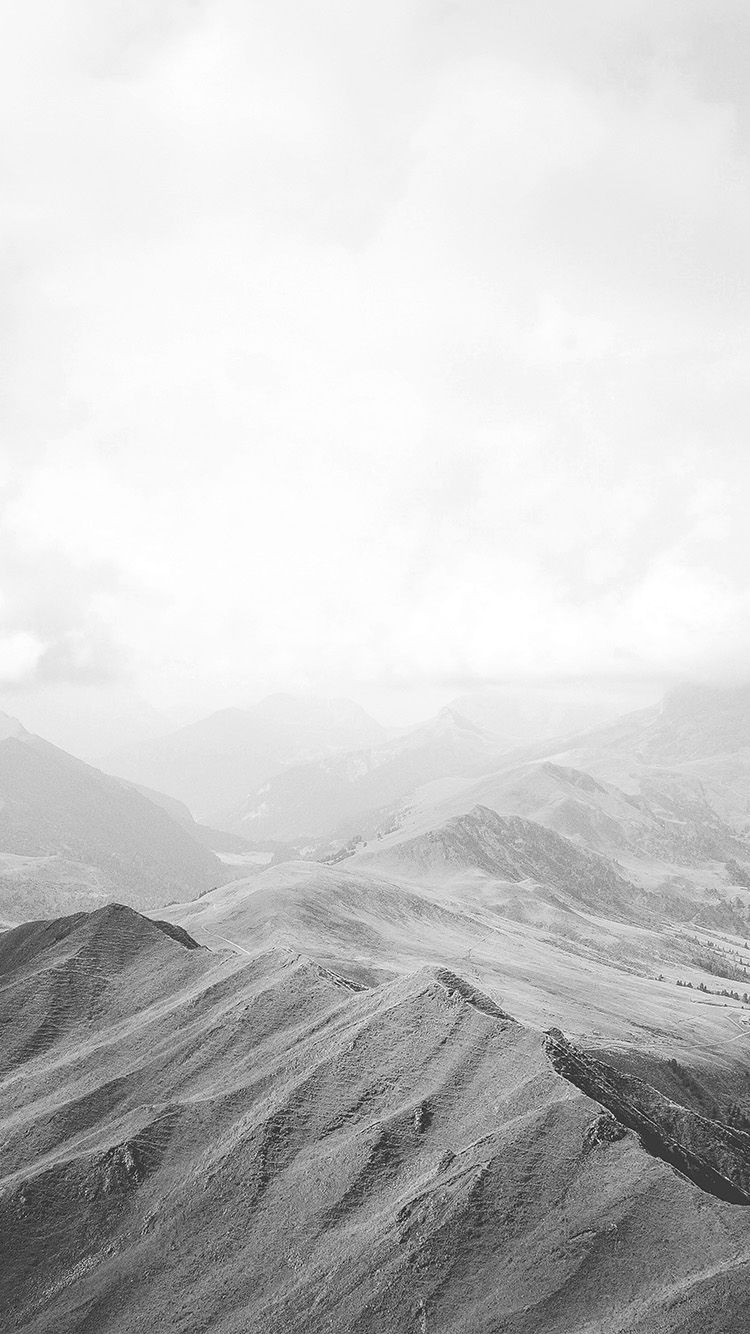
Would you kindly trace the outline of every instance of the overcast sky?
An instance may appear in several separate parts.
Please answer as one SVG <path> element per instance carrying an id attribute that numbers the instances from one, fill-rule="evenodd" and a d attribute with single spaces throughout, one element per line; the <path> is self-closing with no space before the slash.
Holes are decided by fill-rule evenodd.
<path id="1" fill-rule="evenodd" d="M 136 692 L 160 707 L 207 709 L 279 689 L 431 697 L 492 680 L 589 676 L 635 681 L 742 671 L 750 661 L 748 381 L 750 6 L 718 0 L 483 0 L 340 0 L 8 0 L 0 7 L 1 527 L 0 679 L 7 704 L 69 689 Z"/>

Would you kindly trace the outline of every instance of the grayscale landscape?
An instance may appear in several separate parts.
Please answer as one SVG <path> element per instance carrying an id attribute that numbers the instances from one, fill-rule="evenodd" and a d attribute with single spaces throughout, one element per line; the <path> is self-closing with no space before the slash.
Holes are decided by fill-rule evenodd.
<path id="1" fill-rule="evenodd" d="M 0 16 L 0 1334 L 747 1334 L 750 1329 L 750 192 L 750 8 L 736 0 L 379 0 L 7 0 Z"/>
<path id="2" fill-rule="evenodd" d="M 287 845 L 237 840 L 240 852 L 209 852 L 205 827 L 192 823 L 174 795 L 150 793 L 77 761 L 7 722 L 0 758 L 6 781 L 2 824 L 5 852 L 5 931 L 0 937 L 3 1328 L 33 1330 L 320 1330 L 741 1331 L 750 1310 L 750 688 L 680 687 L 655 706 L 584 733 L 505 751 L 452 708 L 369 749 L 338 750 L 340 707 L 323 710 L 320 700 L 271 700 L 254 713 L 288 717 L 286 759 L 267 782 Z M 297 760 L 324 711 L 333 733 L 317 759 Z M 179 730 L 160 749 L 170 755 L 187 742 Z M 113 837 L 126 823 L 133 847 Z"/>

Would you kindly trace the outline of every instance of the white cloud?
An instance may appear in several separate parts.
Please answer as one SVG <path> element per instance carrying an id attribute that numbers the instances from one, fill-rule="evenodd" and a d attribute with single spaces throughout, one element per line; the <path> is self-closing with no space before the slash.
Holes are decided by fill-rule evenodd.
<path id="1" fill-rule="evenodd" d="M 122 671 L 155 698 L 217 702 L 276 686 L 340 682 L 719 670 L 747 654 L 747 377 L 741 350 L 747 338 L 750 206 L 747 110 L 730 40 L 746 23 L 739 7 L 712 22 L 708 5 L 566 5 L 564 22 L 539 5 L 297 4 L 36 2 L 2 14 L 0 100 L 8 129 L 0 150 L 7 311 L 0 320 L 5 356 L 2 617 L 13 672 L 39 679 Z"/>
<path id="2" fill-rule="evenodd" d="M 44 645 L 32 635 L 20 632 L 0 636 L 0 685 L 6 688 L 29 678 L 34 672 L 44 650 Z"/>

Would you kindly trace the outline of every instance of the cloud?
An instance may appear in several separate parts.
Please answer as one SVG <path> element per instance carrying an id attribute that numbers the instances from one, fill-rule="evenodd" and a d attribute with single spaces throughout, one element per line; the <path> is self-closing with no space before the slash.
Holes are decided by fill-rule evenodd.
<path id="1" fill-rule="evenodd" d="M 32 635 L 21 632 L 0 634 L 0 684 L 5 689 L 24 683 L 34 677 L 40 659 L 44 651 L 44 645 Z"/>
<path id="2" fill-rule="evenodd" d="M 0 686 L 8 691 L 22 691 L 55 683 L 99 684 L 127 674 L 127 655 L 107 626 L 102 610 L 119 587 L 119 574 L 113 566 L 98 561 L 77 565 L 63 549 L 49 544 L 45 533 L 37 544 L 21 540 L 13 530 L 12 506 L 0 507 L 4 533 L 0 542 Z"/>
<path id="3" fill-rule="evenodd" d="M 6 378 L 0 411 L 5 453 L 4 541 L 0 554 L 8 669 L 37 682 L 128 675 L 155 698 L 213 701 L 330 681 L 492 679 L 588 674 L 644 676 L 727 670 L 748 654 L 747 379 L 750 102 L 738 55 L 749 22 L 743 6 L 695 3 L 446 5 L 389 2 L 370 9 L 333 2 L 116 4 L 71 0 L 7 10 L 0 20 L 0 100 L 9 130 L 0 146 L 6 311 L 0 322 Z"/>

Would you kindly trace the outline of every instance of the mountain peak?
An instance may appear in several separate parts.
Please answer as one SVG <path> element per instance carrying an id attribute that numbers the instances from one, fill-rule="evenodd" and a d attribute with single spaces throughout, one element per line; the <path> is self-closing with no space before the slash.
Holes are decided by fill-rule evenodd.
<path id="1" fill-rule="evenodd" d="M 171 923 L 147 917 L 128 906 L 114 902 L 85 915 L 80 925 L 91 938 L 104 943 L 108 950 L 110 946 L 119 954 L 130 954 L 141 948 L 159 944 L 157 932 L 187 949 L 198 949 L 198 943 L 182 928 Z"/>
<path id="2" fill-rule="evenodd" d="M 20 722 L 19 720 L 3 712 L 0 712 L 0 742 L 8 739 L 25 737 L 30 735 Z"/>
<path id="3" fill-rule="evenodd" d="M 487 733 L 483 729 L 457 710 L 454 706 L 449 704 L 441 709 L 438 713 L 435 720 L 436 725 L 444 730 L 449 728 L 480 737 L 486 737 Z"/>

